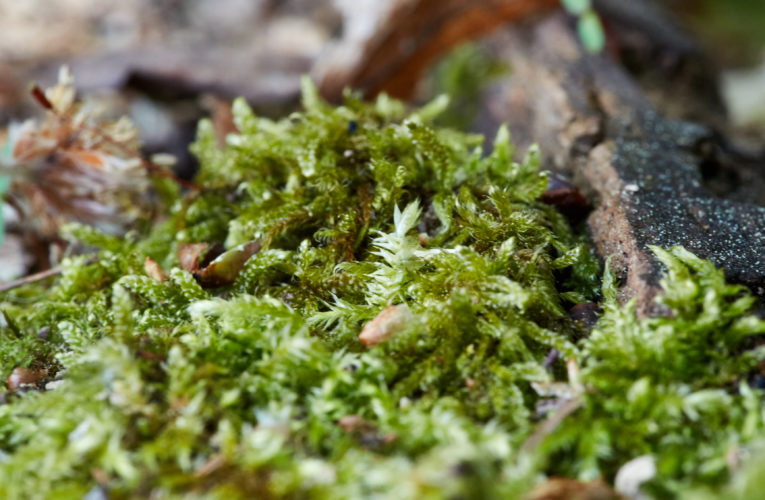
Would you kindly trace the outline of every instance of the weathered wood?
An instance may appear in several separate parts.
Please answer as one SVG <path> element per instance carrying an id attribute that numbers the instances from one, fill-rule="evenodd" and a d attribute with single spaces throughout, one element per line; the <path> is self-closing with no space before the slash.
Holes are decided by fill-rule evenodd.
<path id="1" fill-rule="evenodd" d="M 493 118 L 489 123 L 509 122 L 516 139 L 524 143 L 540 141 L 548 168 L 570 174 L 577 184 L 596 198 L 596 208 L 588 220 L 589 231 L 600 256 L 612 256 L 612 265 L 624 279 L 623 298 L 637 297 L 640 314 L 660 313 L 653 300 L 659 289 L 660 267 L 647 247 L 680 245 L 724 268 L 729 279 L 750 286 L 759 296 L 765 293 L 765 207 L 713 196 L 704 185 L 700 169 L 710 161 L 711 152 L 727 150 L 725 141 L 708 127 L 695 123 L 671 120 L 655 108 L 628 72 L 614 59 L 604 56 L 589 56 L 582 51 L 566 17 L 556 16 L 527 31 L 512 29 L 495 36 L 492 43 L 513 68 L 513 75 L 489 90 L 485 112 Z"/>

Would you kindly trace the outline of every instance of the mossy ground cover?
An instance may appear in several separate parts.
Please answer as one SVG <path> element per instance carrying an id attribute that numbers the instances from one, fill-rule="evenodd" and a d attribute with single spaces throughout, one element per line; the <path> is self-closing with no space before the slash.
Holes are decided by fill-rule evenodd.
<path id="1" fill-rule="evenodd" d="M 601 271 L 583 235 L 572 230 L 564 216 L 538 200 L 548 185 L 534 148 L 517 164 L 505 128 L 501 128 L 490 155 L 481 152 L 482 138 L 430 125 L 447 103 L 441 98 L 413 113 L 384 96 L 367 105 L 349 94 L 341 107 L 328 106 L 305 81 L 302 111 L 277 122 L 259 118 L 240 99 L 233 104 L 237 131 L 219 146 L 210 122 L 202 121 L 193 150 L 200 160 L 199 191 L 184 196 L 165 182 L 166 217 L 153 228 L 117 239 L 81 225 L 66 228 L 72 238 L 98 249 L 95 263 L 84 256 L 68 258 L 60 278 L 4 293 L 0 376 L 26 365 L 56 382 L 6 393 L 0 412 L 0 497 L 7 498 L 299 498 L 518 498 L 551 475 L 611 481 L 622 463 L 641 455 L 654 455 L 658 472 L 645 489 L 666 497 L 718 487 L 728 479 L 731 452 L 744 456 L 765 433 L 762 391 L 746 384 L 765 354 L 754 339 L 765 331 L 765 322 L 747 314 L 755 301 L 745 289 L 726 284 L 721 271 L 681 249 L 654 250 L 668 270 L 662 300 L 673 315 L 638 321 L 631 306 L 619 307 L 611 274 Z M 234 282 L 204 287 L 179 263 L 178 252 L 187 243 L 221 243 L 231 250 L 256 241 L 261 249 L 236 271 Z M 528 445 L 545 414 L 539 408 L 559 405 L 567 397 L 577 408 L 533 446 Z M 566 313 L 575 304 L 603 300 L 604 312 L 591 334 Z M 358 333 L 375 320 L 384 334 L 365 346 Z M 568 396 L 543 397 L 545 387 L 567 387 Z M 146 257 L 158 263 L 164 273 L 147 272 Z"/>

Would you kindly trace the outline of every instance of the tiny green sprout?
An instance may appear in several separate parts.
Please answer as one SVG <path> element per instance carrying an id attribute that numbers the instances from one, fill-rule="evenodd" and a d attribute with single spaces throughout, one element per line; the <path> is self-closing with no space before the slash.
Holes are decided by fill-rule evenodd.
<path id="1" fill-rule="evenodd" d="M 593 11 L 589 11 L 582 14 L 579 18 L 577 26 L 578 32 L 583 44 L 588 51 L 592 53 L 599 53 L 605 48 L 605 34 L 599 16 Z"/>
<path id="2" fill-rule="evenodd" d="M 578 18 L 577 25 L 577 30 L 581 40 L 586 50 L 591 53 L 599 53 L 605 48 L 605 33 L 601 21 L 599 17 L 592 7 L 590 0 L 562 0 L 563 5 L 567 11 Z"/>

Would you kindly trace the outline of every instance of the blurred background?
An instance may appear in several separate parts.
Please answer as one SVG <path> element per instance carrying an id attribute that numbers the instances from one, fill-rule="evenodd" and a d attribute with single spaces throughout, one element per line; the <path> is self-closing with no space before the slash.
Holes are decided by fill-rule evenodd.
<path id="1" fill-rule="evenodd" d="M 385 34 L 395 33 L 404 20 L 390 13 L 406 0 L 129 0 L 114 2 L 94 0 L 0 0 L 0 145 L 7 143 L 9 125 L 44 114 L 29 92 L 30 81 L 44 88 L 54 84 L 61 65 L 70 67 L 78 92 L 101 105 L 109 117 L 129 116 L 136 125 L 145 156 L 162 151 L 176 156 L 175 173 L 190 180 L 197 166 L 188 151 L 199 117 L 211 116 L 222 134 L 231 127 L 230 101 L 243 95 L 260 115 L 278 116 L 297 108 L 300 75 L 311 74 L 327 97 L 336 100 L 343 85 L 364 86 L 363 75 L 392 66 L 385 50 Z M 741 140 L 760 146 L 765 128 L 765 0 L 634 0 L 595 0 L 595 6 L 613 14 L 614 23 L 604 16 L 605 33 L 609 38 L 607 52 L 645 82 L 645 88 L 666 86 L 667 79 L 652 76 L 685 68 L 671 56 L 658 58 L 650 51 L 640 54 L 640 42 L 613 36 L 645 4 L 662 9 L 662 16 L 635 21 L 636 31 L 667 33 L 671 44 L 675 33 L 683 33 L 676 46 L 694 45 L 694 51 L 677 50 L 685 59 L 702 53 L 715 78 L 706 91 L 717 94 Z M 402 97 L 419 104 L 444 91 L 453 97 L 451 109 L 441 118 L 442 124 L 494 134 L 480 116 L 483 87 L 513 71 L 497 54 L 496 45 L 480 41 L 493 26 L 486 25 L 486 33 L 473 29 L 475 36 L 425 61 Z M 6 235 L 0 251 L 0 282 L 54 265 L 57 257 L 50 255 L 50 238 L 37 241 L 24 231 L 26 222 L 5 205 Z M 423 0 L 420 19 L 404 29 L 423 31 L 445 14 L 449 0 L 440 4 Z M 507 23 L 533 23 L 535 19 L 561 7 L 548 0 L 515 17 L 508 15 Z M 417 53 L 422 47 L 413 42 L 410 52 Z"/>
<path id="2" fill-rule="evenodd" d="M 148 147 L 166 142 L 171 128 L 160 116 L 165 110 L 151 110 L 154 104 L 211 96 L 227 99 L 241 95 L 266 112 L 279 113 L 297 93 L 299 75 L 315 71 L 319 60 L 338 59 L 353 60 L 363 48 L 363 44 L 385 24 L 385 13 L 400 0 L 129 0 L 110 2 L 95 0 L 0 0 L 0 125 L 24 115 L 31 101 L 25 94 L 30 78 L 44 86 L 53 84 L 60 64 L 70 65 L 80 91 L 91 93 L 125 93 Z M 657 0 L 682 28 L 690 32 L 721 72 L 723 92 L 736 123 L 765 126 L 765 52 L 765 2 L 758 0 Z M 209 100 L 193 104 L 203 109 L 213 106 Z M 420 89 L 419 99 L 428 98 L 428 89 Z M 182 117 L 193 123 L 193 117 L 176 110 Z M 650 2 L 637 0 L 634 4 Z"/>

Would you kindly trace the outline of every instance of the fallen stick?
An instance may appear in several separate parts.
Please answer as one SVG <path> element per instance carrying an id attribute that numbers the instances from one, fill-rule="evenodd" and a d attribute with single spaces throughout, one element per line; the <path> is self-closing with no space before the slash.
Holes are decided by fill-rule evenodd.
<path id="1" fill-rule="evenodd" d="M 2 284 L 0 284 L 0 293 L 1 293 L 29 284 L 59 275 L 64 271 L 59 267 L 50 269 L 26 276 L 10 282 Z M 96 257 L 92 257 L 85 261 L 84 265 L 89 265 L 96 262 L 99 259 Z"/>

